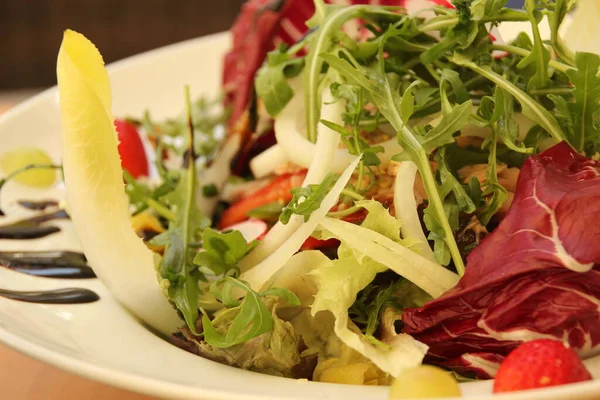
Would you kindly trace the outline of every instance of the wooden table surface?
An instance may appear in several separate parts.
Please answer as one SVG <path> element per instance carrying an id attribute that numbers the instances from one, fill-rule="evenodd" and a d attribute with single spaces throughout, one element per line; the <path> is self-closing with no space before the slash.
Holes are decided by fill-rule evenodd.
<path id="1" fill-rule="evenodd" d="M 79 377 L 25 356 L 0 344 L 0 399 L 15 400 L 144 400 L 152 400 L 153 398 L 118 389 L 90 380 Z M 14 99 L 21 100 L 23 94 L 0 95 L 0 115 L 14 104 Z"/>

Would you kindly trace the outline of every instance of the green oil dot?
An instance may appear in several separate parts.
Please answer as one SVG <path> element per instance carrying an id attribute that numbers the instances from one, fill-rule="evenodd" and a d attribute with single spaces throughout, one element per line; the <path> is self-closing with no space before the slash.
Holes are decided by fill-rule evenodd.
<path id="1" fill-rule="evenodd" d="M 32 164 L 41 165 L 52 165 L 52 160 L 45 151 L 35 147 L 21 147 L 5 153 L 0 157 L 0 166 L 5 176 L 25 167 Z M 13 180 L 24 185 L 40 188 L 44 188 L 52 186 L 56 181 L 57 172 L 53 169 L 47 168 L 34 168 L 25 171 L 14 176 Z"/>

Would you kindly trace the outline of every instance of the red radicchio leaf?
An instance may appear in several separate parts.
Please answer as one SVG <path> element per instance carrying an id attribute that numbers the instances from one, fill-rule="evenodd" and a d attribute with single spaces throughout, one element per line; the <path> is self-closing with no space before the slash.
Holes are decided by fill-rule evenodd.
<path id="1" fill-rule="evenodd" d="M 273 48 L 273 39 L 283 16 L 283 11 L 290 3 L 283 0 L 251 0 L 243 5 L 241 12 L 231 29 L 233 46 L 230 52 L 224 57 L 223 84 L 227 96 L 224 104 L 232 106 L 231 124 L 235 123 L 248 106 L 254 77 L 256 72 L 263 62 L 268 51 Z"/>
<path id="2" fill-rule="evenodd" d="M 429 346 L 428 361 L 452 368 L 462 373 L 474 373 L 481 378 L 492 377 L 500 361 L 521 342 L 541 338 L 549 338 L 568 342 L 583 358 L 600 353 L 600 222 L 600 162 L 588 159 L 578 154 L 567 143 L 560 143 L 538 156 L 531 156 L 522 167 L 512 205 L 504 220 L 469 256 L 465 274 L 456 287 L 419 309 L 409 309 L 404 312 L 405 331 Z"/>

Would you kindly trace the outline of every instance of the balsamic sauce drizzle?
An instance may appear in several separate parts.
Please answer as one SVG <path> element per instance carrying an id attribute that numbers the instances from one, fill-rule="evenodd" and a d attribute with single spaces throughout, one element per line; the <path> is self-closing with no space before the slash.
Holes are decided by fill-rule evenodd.
<path id="1" fill-rule="evenodd" d="M 54 212 L 44 214 L 5 225 L 0 225 L 0 239 L 34 239 L 44 237 L 60 231 L 60 228 L 52 225 L 41 225 L 46 222 L 58 219 L 68 219 L 69 217 L 65 210 L 59 210 Z"/>
<path id="2" fill-rule="evenodd" d="M 46 278 L 81 279 L 95 278 L 96 276 L 93 271 L 88 265 L 83 253 L 69 251 L 24 251 L 0 252 L 0 266 L 19 272 Z M 94 292 L 88 289 L 80 288 L 63 288 L 63 289 L 40 291 L 16 291 L 4 289 L 0 289 L 0 297 L 26 302 L 46 304 L 78 304 L 98 301 L 100 297 Z M 34 239 L 44 237 L 60 231 L 60 227 L 42 224 L 57 219 L 70 219 L 65 210 L 58 210 L 54 212 L 44 214 L 5 225 L 0 225 L 0 239 Z M 50 200 L 42 201 L 19 201 L 19 204 L 26 208 L 42 211 L 49 207 L 58 207 L 58 202 Z"/>
<path id="3" fill-rule="evenodd" d="M 90 290 L 82 288 L 65 288 L 63 289 L 40 291 L 16 291 L 0 289 L 0 297 L 4 297 L 9 299 L 26 302 L 45 304 L 78 304 L 95 302 L 101 298 L 94 292 Z"/>
<path id="4" fill-rule="evenodd" d="M 28 251 L 26 252 L 0 252 L 0 266 L 8 268 L 19 272 L 41 277 L 71 279 L 80 279 L 95 278 L 96 276 L 93 271 L 87 264 L 86 259 L 83 253 L 67 251 Z"/>
<path id="5" fill-rule="evenodd" d="M 31 210 L 43 211 L 48 208 L 54 207 L 58 207 L 59 204 L 58 201 L 52 200 L 43 200 L 39 201 L 27 200 L 19 200 L 18 202 L 21 207 Z"/>

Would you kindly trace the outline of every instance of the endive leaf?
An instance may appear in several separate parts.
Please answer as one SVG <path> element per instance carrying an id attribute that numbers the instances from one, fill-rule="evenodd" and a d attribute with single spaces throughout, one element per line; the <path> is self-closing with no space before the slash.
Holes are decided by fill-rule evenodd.
<path id="1" fill-rule="evenodd" d="M 111 111 L 111 93 L 109 80 L 101 55 L 93 44 L 81 34 L 66 30 L 57 60 L 57 73 L 62 124 L 63 162 L 69 212 L 88 261 L 98 276 L 117 300 L 147 324 L 164 333 L 171 333 L 181 322 L 157 283 L 152 253 L 132 229 L 128 209 L 119 154 L 117 148 L 118 142 Z"/>

